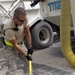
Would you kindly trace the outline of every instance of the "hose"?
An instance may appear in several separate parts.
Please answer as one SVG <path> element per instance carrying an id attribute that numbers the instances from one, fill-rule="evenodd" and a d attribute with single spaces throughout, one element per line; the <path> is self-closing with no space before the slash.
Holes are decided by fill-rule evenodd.
<path id="1" fill-rule="evenodd" d="M 60 35 L 61 47 L 63 54 L 66 59 L 70 64 L 71 66 L 75 67 L 75 56 L 73 52 L 71 47 L 70 36 L 70 32 L 71 18 L 71 9 L 70 0 L 61 0 L 61 10 L 60 23 Z"/>

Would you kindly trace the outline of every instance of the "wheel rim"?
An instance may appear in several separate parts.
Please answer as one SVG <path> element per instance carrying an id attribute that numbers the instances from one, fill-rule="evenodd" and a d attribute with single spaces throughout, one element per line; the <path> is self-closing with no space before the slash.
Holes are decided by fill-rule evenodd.
<path id="1" fill-rule="evenodd" d="M 39 34 L 39 38 L 42 43 L 44 43 L 44 44 L 48 42 L 50 38 L 50 33 L 48 29 L 44 27 L 43 26 L 40 30 Z"/>

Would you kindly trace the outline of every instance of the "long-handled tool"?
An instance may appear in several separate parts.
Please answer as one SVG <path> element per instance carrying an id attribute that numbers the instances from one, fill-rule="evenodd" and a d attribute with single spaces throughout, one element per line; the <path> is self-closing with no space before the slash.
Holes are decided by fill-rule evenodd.
<path id="1" fill-rule="evenodd" d="M 29 60 L 29 75 L 32 75 L 32 62 L 33 61 Z"/>
<path id="2" fill-rule="evenodd" d="M 32 57 L 31 57 L 33 53 L 33 48 L 31 46 L 31 49 L 28 49 L 28 54 L 27 58 L 29 63 L 29 75 L 33 75 L 32 72 L 33 74 L 32 69 Z"/>
<path id="3" fill-rule="evenodd" d="M 29 54 L 28 53 L 27 59 L 28 57 L 29 67 L 29 75 L 32 75 L 32 60 L 31 56 L 33 55 Z"/>

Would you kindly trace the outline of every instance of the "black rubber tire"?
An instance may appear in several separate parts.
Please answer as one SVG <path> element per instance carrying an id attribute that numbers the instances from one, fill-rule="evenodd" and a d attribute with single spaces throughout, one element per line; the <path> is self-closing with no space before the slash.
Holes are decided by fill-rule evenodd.
<path id="1" fill-rule="evenodd" d="M 53 31 L 50 25 L 51 24 L 49 24 L 46 22 L 42 21 L 36 25 L 31 31 L 32 39 L 32 44 L 35 48 L 39 49 L 43 49 L 48 47 L 52 44 L 53 40 Z M 40 37 L 40 35 L 41 35 L 41 36 Z"/>

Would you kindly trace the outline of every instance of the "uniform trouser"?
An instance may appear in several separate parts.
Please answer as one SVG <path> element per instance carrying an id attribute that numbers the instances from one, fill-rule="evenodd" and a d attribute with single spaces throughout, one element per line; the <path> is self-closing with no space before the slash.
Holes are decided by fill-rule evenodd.
<path id="1" fill-rule="evenodd" d="M 8 66 L 8 70 L 6 74 L 7 75 L 16 75 L 17 67 L 17 57 L 18 57 L 22 60 L 24 65 L 24 70 L 23 68 L 24 72 L 24 73 L 28 73 L 29 67 L 28 66 L 28 62 L 25 56 L 23 56 L 20 52 L 19 56 L 17 50 L 16 51 L 13 47 L 7 46 L 6 45 L 4 52 L 5 57 L 6 61 L 6 65 Z"/>

